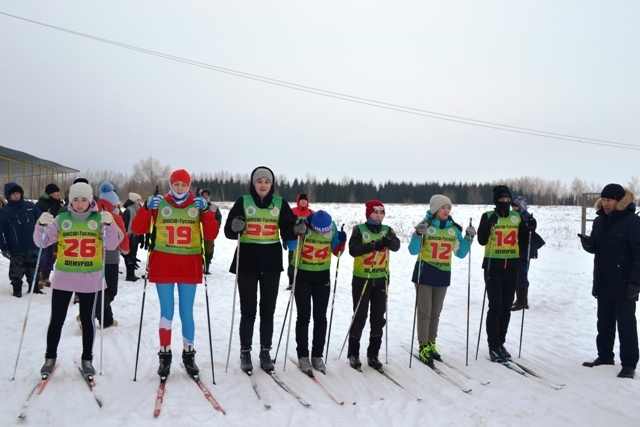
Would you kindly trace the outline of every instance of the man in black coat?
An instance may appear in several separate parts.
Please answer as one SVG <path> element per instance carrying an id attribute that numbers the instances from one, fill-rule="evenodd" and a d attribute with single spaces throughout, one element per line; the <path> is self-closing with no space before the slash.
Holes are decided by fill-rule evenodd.
<path id="1" fill-rule="evenodd" d="M 634 194 L 618 184 L 609 184 L 601 191 L 601 197 L 595 204 L 597 217 L 594 221 L 591 236 L 579 235 L 584 249 L 588 252 L 594 254 L 594 271 L 592 295 L 598 300 L 597 317 L 597 328 L 598 332 L 596 340 L 598 356 L 594 361 L 582 363 L 588 367 L 614 364 L 614 353 L 615 333 L 617 324 L 620 347 L 620 356 L 622 368 L 617 377 L 633 379 L 639 356 L 637 325 L 635 314 L 636 304 L 640 290 L 640 218 L 635 213 Z"/>
<path id="2" fill-rule="evenodd" d="M 42 212 L 47 212 L 56 217 L 65 203 L 61 200 L 61 193 L 59 188 L 55 183 L 50 183 L 45 187 L 44 194 L 40 197 L 36 203 L 36 207 Z M 57 245 L 50 245 L 42 250 L 39 267 L 40 275 L 38 283 L 40 290 L 45 286 L 50 287 L 50 275 L 53 269 L 57 256 Z"/>

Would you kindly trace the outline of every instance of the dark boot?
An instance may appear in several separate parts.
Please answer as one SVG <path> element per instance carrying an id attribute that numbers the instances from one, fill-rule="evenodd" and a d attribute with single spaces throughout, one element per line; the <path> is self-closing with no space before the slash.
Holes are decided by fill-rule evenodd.
<path id="1" fill-rule="evenodd" d="M 240 356 L 241 369 L 246 373 L 250 374 L 253 370 L 253 367 L 251 357 L 251 348 L 246 348 L 248 349 L 241 349 Z"/>
<path id="2" fill-rule="evenodd" d="M 262 347 L 260 353 L 260 364 L 262 369 L 268 372 L 272 372 L 274 369 L 274 364 L 270 356 L 270 352 L 271 348 L 268 348 Z"/>
<path id="3" fill-rule="evenodd" d="M 529 308 L 528 303 L 528 290 L 526 289 L 516 289 L 516 300 L 513 304 L 511 308 L 511 311 L 518 311 L 523 309 L 527 309 Z"/>
<path id="4" fill-rule="evenodd" d="M 128 281 L 134 282 L 138 280 L 140 278 L 136 276 L 135 275 L 135 266 L 133 265 L 127 265 L 126 268 L 126 276 L 125 280 Z"/>
<path id="5" fill-rule="evenodd" d="M 13 296 L 20 298 L 22 297 L 22 284 L 13 284 Z"/>
<path id="6" fill-rule="evenodd" d="M 602 359 L 598 356 L 596 359 L 591 362 L 583 362 L 582 366 L 589 367 L 593 367 L 603 365 L 614 365 L 614 361 L 612 360 L 606 360 Z"/>
<path id="7" fill-rule="evenodd" d="M 621 370 L 617 376 L 619 378 L 625 378 L 632 379 L 634 378 L 635 370 L 632 368 L 627 366 L 623 366 Z"/>
<path id="8" fill-rule="evenodd" d="M 195 355 L 196 351 L 194 350 L 189 351 L 183 350 L 182 357 L 184 366 L 190 376 L 194 376 L 199 374 L 199 369 L 195 362 Z"/>
<path id="9" fill-rule="evenodd" d="M 159 359 L 159 363 L 158 374 L 162 377 L 167 377 L 170 372 L 170 368 L 172 360 L 172 354 L 170 349 L 166 352 L 160 351 L 158 353 Z"/>
<path id="10" fill-rule="evenodd" d="M 379 360 L 377 355 L 367 356 L 367 362 L 369 366 L 376 370 L 381 370 L 383 366 L 383 365 Z"/>

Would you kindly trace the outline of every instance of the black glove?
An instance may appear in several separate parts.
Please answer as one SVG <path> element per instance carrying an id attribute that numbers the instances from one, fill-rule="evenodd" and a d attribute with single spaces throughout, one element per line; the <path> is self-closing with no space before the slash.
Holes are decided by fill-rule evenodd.
<path id="1" fill-rule="evenodd" d="M 383 241 L 384 245 L 386 248 L 390 248 L 390 247 L 392 243 L 392 239 L 390 235 L 385 235 L 381 240 Z"/>
<path id="2" fill-rule="evenodd" d="M 144 245 L 144 249 L 147 250 L 150 248 L 151 242 L 151 234 L 146 234 L 145 236 Z"/>
<path id="3" fill-rule="evenodd" d="M 8 259 L 10 260 L 11 259 L 11 255 L 9 250 L 7 249 L 0 251 L 2 252 L 2 256 L 3 256 Z"/>
<path id="4" fill-rule="evenodd" d="M 141 241 L 140 239 L 139 248 L 141 249 L 145 249 L 145 238 L 143 235 Z"/>
<path id="5" fill-rule="evenodd" d="M 372 250 L 382 251 L 385 247 L 385 243 L 384 238 L 381 238 L 381 239 L 374 241 L 373 241 L 370 243 Z"/>
<path id="6" fill-rule="evenodd" d="M 628 284 L 627 287 L 628 297 L 629 299 L 633 299 L 637 297 L 640 293 L 640 285 L 632 284 Z"/>
<path id="7" fill-rule="evenodd" d="M 527 222 L 527 226 L 529 231 L 531 232 L 535 231 L 535 230 L 537 226 L 537 222 L 536 220 L 532 215 Z"/>
<path id="8" fill-rule="evenodd" d="M 592 248 L 593 246 L 593 239 L 591 236 L 587 236 L 580 234 L 578 234 L 578 236 L 581 240 L 583 247 L 588 248 Z"/>
<path id="9" fill-rule="evenodd" d="M 497 223 L 499 219 L 498 215 L 494 213 L 493 215 L 488 216 L 488 223 L 490 227 L 495 226 Z"/>
<path id="10" fill-rule="evenodd" d="M 286 240 L 284 240 L 283 239 L 282 244 L 284 250 L 288 250 L 288 245 Z"/>

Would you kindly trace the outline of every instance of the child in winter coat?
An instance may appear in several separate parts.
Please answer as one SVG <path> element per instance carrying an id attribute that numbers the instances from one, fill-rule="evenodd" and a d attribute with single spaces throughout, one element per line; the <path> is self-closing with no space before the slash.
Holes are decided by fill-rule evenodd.
<path id="1" fill-rule="evenodd" d="M 294 269 L 295 282 L 293 289 L 297 310 L 296 332 L 297 352 L 300 370 L 310 375 L 313 368 L 324 373 L 326 369 L 323 359 L 327 322 L 326 313 L 329 301 L 331 281 L 330 277 L 331 253 L 337 256 L 343 252 L 346 241 L 346 233 L 342 231 L 338 232 L 336 225 L 329 214 L 322 209 L 306 217 L 307 231 L 301 240 L 301 251 L 296 240 L 288 241 L 288 247 L 293 256 L 291 262 Z M 313 319 L 314 323 L 311 356 L 309 360 L 308 332 L 312 308 L 313 302 Z"/>
<path id="2" fill-rule="evenodd" d="M 241 347 L 240 352 L 241 369 L 248 373 L 252 371 L 251 350 L 254 325 L 256 315 L 258 282 L 260 285 L 260 366 L 265 371 L 273 371 L 274 364 L 270 356 L 273 331 L 273 320 L 277 297 L 280 275 L 283 270 L 282 261 L 282 249 L 278 232 L 283 240 L 295 240 L 297 235 L 302 235 L 307 231 L 304 222 L 296 223 L 296 218 L 287 202 L 274 194 L 275 181 L 273 172 L 268 167 L 260 166 L 251 172 L 250 193 L 238 199 L 229 212 L 224 229 L 227 239 L 240 240 L 229 271 L 237 274 L 237 284 L 239 293 L 241 316 L 239 330 Z"/>
<path id="3" fill-rule="evenodd" d="M 423 363 L 433 366 L 433 359 L 442 360 L 436 347 L 436 340 L 440 316 L 445 296 L 451 280 L 451 272 L 452 254 L 461 259 L 467 255 L 476 232 L 474 226 L 468 225 L 464 238 L 461 233 L 462 227 L 453 221 L 450 215 L 452 204 L 448 197 L 436 194 L 431 197 L 429 209 L 425 217 L 416 227 L 408 248 L 410 253 L 418 256 L 414 269 L 412 279 L 416 289 L 417 315 L 417 324 L 419 347 L 419 356 Z"/>
<path id="4" fill-rule="evenodd" d="M 218 232 L 218 226 L 207 202 L 199 196 L 195 196 L 190 190 L 191 178 L 187 170 L 179 169 L 172 172 L 170 176 L 170 191 L 163 196 L 156 195 L 149 198 L 143 208 L 139 209 L 134 218 L 132 228 L 134 234 L 143 235 L 153 228 L 151 252 L 149 256 L 148 277 L 149 281 L 155 283 L 160 305 L 159 338 L 160 342 L 158 375 L 165 377 L 169 376 L 172 359 L 171 345 L 172 325 L 174 313 L 174 289 L 177 285 L 179 300 L 179 311 L 182 325 L 183 345 L 182 359 L 186 370 L 191 376 L 199 374 L 199 369 L 195 362 L 195 350 L 194 346 L 195 328 L 193 309 L 197 285 L 202 283 L 203 269 L 202 239 L 216 239 Z"/>
<path id="5" fill-rule="evenodd" d="M 123 234 L 114 224 L 113 215 L 107 211 L 98 212 L 97 204 L 93 200 L 92 189 L 87 183 L 76 183 L 71 186 L 69 192 L 70 203 L 67 210 L 56 217 L 45 211 L 38 220 L 32 239 L 37 245 L 41 245 L 43 233 L 45 233 L 43 248 L 58 242 L 58 256 L 52 281 L 51 317 L 47 333 L 47 346 L 44 365 L 41 370 L 42 377 L 50 376 L 56 364 L 57 350 L 70 301 L 74 292 L 79 297 L 80 313 L 80 320 L 82 324 L 83 350 L 81 358 L 81 368 L 85 376 L 92 377 L 95 373 L 92 363 L 92 351 L 95 329 L 94 320 L 97 297 L 102 288 L 102 278 L 104 266 L 103 250 L 115 250 Z"/>
<path id="6" fill-rule="evenodd" d="M 514 298 L 520 261 L 520 246 L 528 244 L 529 232 L 535 231 L 537 221 L 532 217 L 528 224 L 524 223 L 519 213 L 510 209 L 512 198 L 509 188 L 500 184 L 493 189 L 493 198 L 495 209 L 482 214 L 478 230 L 478 243 L 486 247 L 482 267 L 485 271 L 485 283 L 489 309 L 486 318 L 486 328 L 490 359 L 494 362 L 502 363 L 511 359 L 511 355 L 504 346 L 511 315 L 511 308 Z"/>
<path id="7" fill-rule="evenodd" d="M 354 259 L 352 286 L 352 293 L 354 312 L 352 324 L 349 333 L 348 358 L 351 367 L 360 371 L 361 365 L 359 354 L 361 334 L 366 322 L 369 303 L 371 303 L 370 334 L 369 345 L 367 351 L 367 359 L 368 365 L 377 370 L 382 369 L 382 364 L 379 360 L 378 355 L 381 344 L 385 319 L 387 292 L 390 274 L 389 267 L 389 261 L 390 251 L 398 251 L 401 243 L 391 227 L 382 224 L 385 214 L 384 204 L 377 200 L 369 200 L 365 206 L 366 222 L 355 226 L 349 241 L 349 252 Z"/>

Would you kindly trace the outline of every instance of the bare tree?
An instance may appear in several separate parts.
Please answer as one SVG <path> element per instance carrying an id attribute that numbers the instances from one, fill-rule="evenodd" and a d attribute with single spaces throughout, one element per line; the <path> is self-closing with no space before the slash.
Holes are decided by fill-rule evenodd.
<path id="1" fill-rule="evenodd" d="M 168 185 L 171 169 L 169 165 L 163 166 L 160 161 L 150 156 L 146 159 L 140 161 L 133 166 L 133 174 L 131 178 L 132 184 L 139 194 L 144 195 L 151 195 L 155 190 L 158 185 L 160 192 L 168 191 Z M 131 191 L 136 191 L 132 189 Z"/>
<path id="2" fill-rule="evenodd" d="M 627 188 L 631 191 L 633 192 L 635 199 L 636 202 L 640 201 L 640 179 L 636 176 L 632 176 L 627 183 Z"/>

